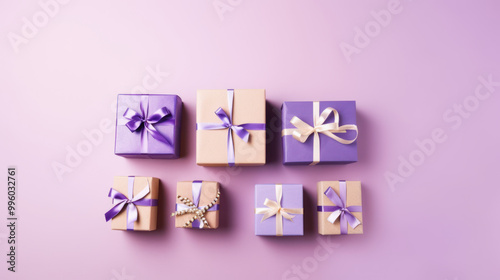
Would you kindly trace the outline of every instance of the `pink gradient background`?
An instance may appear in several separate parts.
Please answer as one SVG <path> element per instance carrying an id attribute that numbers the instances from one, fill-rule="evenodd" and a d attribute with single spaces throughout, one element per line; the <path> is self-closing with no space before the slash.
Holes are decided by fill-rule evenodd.
<path id="1" fill-rule="evenodd" d="M 5 219 L 0 223 L 1 279 L 187 279 L 188 275 L 198 279 L 302 279 L 285 272 L 306 262 L 308 279 L 498 279 L 500 254 L 499 194 L 500 135 L 498 125 L 500 102 L 500 87 L 454 130 L 442 114 L 474 93 L 480 75 L 500 80 L 499 2 L 493 1 L 401 1 L 403 9 L 349 64 L 338 46 L 342 42 L 353 44 L 355 26 L 363 27 L 373 19 L 369 12 L 387 8 L 387 0 L 352 3 L 348 1 L 243 1 L 220 20 L 210 0 L 190 4 L 185 1 L 73 1 L 61 7 L 59 13 L 15 54 L 7 37 L 10 32 L 20 33 L 23 19 L 41 10 L 37 1 L 1 1 L 0 34 L 2 105 L 0 121 L 2 139 L 0 165 L 4 173 L 8 165 L 18 166 L 18 273 L 7 272 L 4 258 L 7 249 Z M 357 100 L 359 130 L 359 162 L 350 165 L 306 167 L 282 167 L 279 132 L 270 135 L 268 164 L 262 167 L 230 169 L 210 168 L 195 166 L 195 90 L 229 88 L 266 88 L 269 105 L 278 109 L 284 100 Z M 100 120 L 115 120 L 113 105 L 118 93 L 129 93 L 147 74 L 147 66 L 171 73 L 148 93 L 178 93 L 184 102 L 182 159 L 158 160 L 126 159 L 113 155 L 114 133 L 104 133 L 104 138 L 81 163 L 59 181 L 52 169 L 53 162 L 65 163 L 66 147 L 74 148 L 85 139 L 81 130 L 98 129 Z M 362 180 L 365 235 L 321 238 L 334 244 L 333 252 L 311 269 L 311 259 L 318 244 L 315 182 L 336 179 Z M 148 233 L 112 231 L 103 218 L 111 203 L 106 195 L 115 175 L 144 175 L 162 179 L 159 231 Z M 305 194 L 305 236 L 288 238 L 254 237 L 253 204 L 255 183 L 303 183 Z M 215 231 L 177 230 L 169 214 L 173 210 L 176 181 L 195 179 L 222 181 L 221 228 Z M 413 174 L 391 189 L 385 179 L 385 172 L 397 172 L 400 155 L 406 158 L 416 147 L 414 140 L 429 137 L 434 128 L 442 128 L 448 136 Z M 6 217 L 6 187 L 0 193 L 0 217 Z M 280 123 L 270 109 L 269 120 Z"/>

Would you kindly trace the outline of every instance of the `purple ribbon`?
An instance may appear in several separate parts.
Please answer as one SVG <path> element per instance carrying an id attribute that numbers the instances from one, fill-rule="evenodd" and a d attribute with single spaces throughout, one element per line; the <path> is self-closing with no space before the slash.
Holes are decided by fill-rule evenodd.
<path id="1" fill-rule="evenodd" d="M 138 195 L 134 197 L 133 194 L 135 176 L 128 176 L 128 197 L 112 188 L 110 190 L 108 197 L 112 197 L 113 201 L 118 200 L 119 202 L 112 207 L 109 211 L 105 213 L 106 222 L 112 219 L 120 213 L 127 204 L 127 230 L 134 230 L 134 222 L 136 222 L 138 218 L 138 212 L 136 206 L 157 206 L 159 200 L 155 199 L 148 199 L 144 198 L 150 191 L 149 180 L 147 185 Z"/>
<path id="2" fill-rule="evenodd" d="M 330 186 L 324 193 L 328 198 L 332 202 L 337 206 L 317 206 L 317 212 L 334 212 L 326 219 L 333 224 L 340 216 L 340 222 L 341 234 L 348 234 L 348 222 L 352 229 L 357 227 L 361 223 L 351 212 L 362 212 L 362 206 L 352 206 L 346 207 L 347 187 L 345 181 L 341 180 L 339 183 L 340 197 Z"/>
<path id="3" fill-rule="evenodd" d="M 228 89 L 227 92 L 228 97 L 229 113 L 229 117 L 224 110 L 220 106 L 214 113 L 221 119 L 222 123 L 197 123 L 197 130 L 209 130 L 228 129 L 228 136 L 227 141 L 228 151 L 227 149 L 228 157 L 228 162 L 229 166 L 235 166 L 235 155 L 234 144 L 232 135 L 232 131 L 234 131 L 238 137 L 242 139 L 244 142 L 248 142 L 250 134 L 247 130 L 265 130 L 265 123 L 250 123 L 235 125 L 232 122 L 233 103 L 234 95 L 234 89 Z"/>
<path id="4" fill-rule="evenodd" d="M 147 153 L 148 149 L 148 139 L 147 134 L 149 133 L 155 139 L 171 147 L 173 147 L 169 140 L 158 131 L 153 124 L 157 124 L 161 122 L 165 124 L 173 124 L 174 122 L 171 112 L 165 107 L 162 107 L 156 111 L 151 115 L 149 115 L 149 95 L 142 95 L 140 103 L 140 113 L 135 111 L 131 108 L 127 108 L 123 115 L 125 119 L 130 120 L 125 124 L 131 132 L 141 131 L 141 153 Z M 166 123 L 166 117 L 171 117 Z M 140 128 L 144 127 L 144 129 Z"/>
<path id="5" fill-rule="evenodd" d="M 192 192 L 193 204 L 199 209 L 201 209 L 205 206 L 199 206 L 199 201 L 201 193 L 202 185 L 202 181 L 197 180 L 192 182 Z M 176 211 L 180 211 L 190 209 L 188 208 L 191 208 L 184 204 L 178 204 L 177 202 L 176 207 Z M 195 228 L 203 228 L 203 223 L 202 223 L 197 219 L 192 222 L 192 227 Z M 206 211 L 218 211 L 219 209 L 219 204 L 215 204 Z"/>

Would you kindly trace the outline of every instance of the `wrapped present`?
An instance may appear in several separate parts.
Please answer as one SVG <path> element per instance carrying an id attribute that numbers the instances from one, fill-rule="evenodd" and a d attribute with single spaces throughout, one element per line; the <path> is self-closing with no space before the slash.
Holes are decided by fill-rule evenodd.
<path id="1" fill-rule="evenodd" d="M 113 185 L 109 192 L 108 196 L 112 198 L 114 206 L 105 214 L 106 221 L 111 221 L 112 229 L 117 230 L 140 231 L 152 231 L 157 229 L 157 210 L 159 190 L 159 179 L 151 177 L 140 177 L 130 176 L 128 177 L 115 177 Z"/>
<path id="2" fill-rule="evenodd" d="M 302 185 L 290 184 L 258 184 L 255 188 L 255 235 L 280 236 L 298 236 L 303 235 L 303 189 Z"/>
<path id="3" fill-rule="evenodd" d="M 265 152 L 266 144 L 265 118 L 266 106 L 265 90 L 256 90 L 231 89 L 227 90 L 197 90 L 197 113 L 196 120 L 197 124 L 196 141 L 196 161 L 198 165 L 209 166 L 259 165 L 265 164 L 266 156 Z"/>
<path id="4" fill-rule="evenodd" d="M 125 94 L 119 94 L 117 101 L 117 116 L 115 142 L 115 154 L 120 156 L 142 158 L 178 158 L 180 153 L 180 136 L 181 120 L 182 102 L 179 96 L 163 94 L 159 95 Z"/>
<path id="5" fill-rule="evenodd" d="M 175 217 L 175 227 L 207 229 L 217 229 L 219 224 L 220 187 L 218 182 L 208 181 L 186 181 L 177 183 L 177 194 L 176 211 L 171 215 Z"/>
<path id="6" fill-rule="evenodd" d="M 320 163 L 348 163 L 357 161 L 357 145 L 356 141 L 358 134 L 358 130 L 356 124 L 356 106 L 355 101 L 322 101 L 320 102 L 284 102 L 282 106 L 282 133 L 283 163 L 286 165 L 314 165 Z"/>
<path id="7" fill-rule="evenodd" d="M 324 235 L 355 234 L 363 234 L 362 215 L 361 183 L 358 181 L 320 181 L 317 186 L 318 194 L 318 204 L 317 208 L 318 214 L 319 234 Z"/>

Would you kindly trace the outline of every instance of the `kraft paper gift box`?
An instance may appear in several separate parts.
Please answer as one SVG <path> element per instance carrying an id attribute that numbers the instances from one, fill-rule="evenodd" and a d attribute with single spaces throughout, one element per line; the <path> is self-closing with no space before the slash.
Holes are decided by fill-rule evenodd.
<path id="1" fill-rule="evenodd" d="M 284 102 L 282 106 L 282 137 L 283 163 L 286 165 L 311 165 L 329 163 L 348 163 L 357 161 L 357 138 L 358 132 L 356 124 L 356 106 L 355 101 L 317 101 L 315 102 Z"/>
<path id="2" fill-rule="evenodd" d="M 131 176 L 127 177 L 121 176 L 114 178 L 113 186 L 110 190 L 108 196 L 113 199 L 113 206 L 105 215 L 106 221 L 111 220 L 111 226 L 113 230 L 146 231 L 152 231 L 157 229 L 157 210 L 159 191 L 159 179 L 152 177 L 139 177 Z"/>
<path id="3" fill-rule="evenodd" d="M 302 185 L 296 184 L 257 184 L 255 187 L 255 235 L 274 236 L 300 236 L 304 234 L 303 217 L 303 189 Z"/>
<path id="4" fill-rule="evenodd" d="M 171 215 L 175 217 L 175 227 L 207 229 L 207 228 L 214 229 L 218 228 L 219 224 L 220 186 L 218 182 L 210 181 L 185 181 L 177 183 L 177 192 L 176 211 Z"/>
<path id="5" fill-rule="evenodd" d="M 266 98 L 264 89 L 231 89 L 227 90 L 197 90 L 197 111 L 196 120 L 197 124 L 196 141 L 196 161 L 198 165 L 207 166 L 232 166 L 237 165 L 244 166 L 265 164 L 266 133 L 265 129 L 266 115 Z"/>
<path id="6" fill-rule="evenodd" d="M 144 158 L 157 158 L 172 159 L 179 158 L 180 150 L 180 132 L 181 126 L 182 104 L 180 97 L 176 95 L 162 94 L 149 95 L 145 94 L 119 94 L 117 101 L 117 113 L 115 143 L 115 154 L 123 157 Z"/>
<path id="7" fill-rule="evenodd" d="M 317 184 L 318 196 L 318 204 L 317 208 L 318 214 L 319 233 L 322 235 L 359 234 L 363 233 L 362 205 L 361 188 L 361 183 L 358 181 L 322 181 Z"/>

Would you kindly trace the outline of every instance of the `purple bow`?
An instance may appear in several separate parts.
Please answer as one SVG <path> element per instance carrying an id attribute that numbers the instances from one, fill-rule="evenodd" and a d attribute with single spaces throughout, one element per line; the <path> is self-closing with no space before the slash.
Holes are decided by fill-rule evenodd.
<path id="1" fill-rule="evenodd" d="M 143 198 L 150 192 L 149 180 L 147 185 L 137 196 L 133 197 L 133 191 L 135 176 L 128 176 L 128 197 L 112 188 L 107 196 L 113 198 L 113 204 L 115 200 L 120 201 L 112 207 L 109 211 L 105 213 L 105 218 L 107 222 L 112 219 L 120 213 L 127 204 L 127 230 L 134 230 L 134 223 L 138 218 L 138 212 L 136 206 L 157 206 L 158 200 L 156 199 L 147 199 Z M 127 198 L 130 197 L 131 199 Z"/>
<path id="2" fill-rule="evenodd" d="M 337 206 L 317 206 L 317 211 L 322 212 L 332 212 L 327 219 L 332 225 L 340 216 L 340 222 L 341 234 L 348 234 L 348 222 L 352 229 L 357 227 L 361 223 L 351 212 L 362 212 L 362 206 L 352 206 L 346 207 L 347 186 L 345 181 L 339 181 L 340 197 L 330 186 L 324 193 L 328 198 L 332 202 Z"/>
<path id="3" fill-rule="evenodd" d="M 228 136 L 227 140 L 228 152 L 228 162 L 229 166 L 234 166 L 235 162 L 235 155 L 234 144 L 232 135 L 232 131 L 235 131 L 236 135 L 241 138 L 244 142 L 248 142 L 250 134 L 247 130 L 265 130 L 265 124 L 261 123 L 250 123 L 235 125 L 232 122 L 233 101 L 234 97 L 234 89 L 227 89 L 228 98 L 229 112 L 229 117 L 224 110 L 220 106 L 214 113 L 221 119 L 222 123 L 197 123 L 197 130 L 207 130 L 228 129 Z"/>
<path id="4" fill-rule="evenodd" d="M 199 201 L 201 193 L 202 185 L 202 181 L 196 180 L 192 182 L 192 188 L 193 204 L 199 209 L 201 209 L 205 206 L 199 206 Z M 176 211 L 180 211 L 189 209 L 190 207 L 184 204 L 182 204 L 176 203 Z M 195 228 L 203 228 L 203 224 L 202 222 L 201 224 L 199 220 L 194 220 L 192 223 L 192 227 Z M 219 210 L 219 204 L 215 204 L 211 207 L 206 211 L 215 211 Z"/>
<path id="5" fill-rule="evenodd" d="M 146 95 L 141 96 L 140 108 L 141 112 L 137 112 L 130 108 L 127 108 L 123 115 L 125 119 L 130 120 L 125 124 L 131 132 L 141 130 L 141 149 L 143 153 L 147 153 L 148 149 L 148 145 L 147 134 L 149 133 L 155 139 L 169 146 L 173 146 L 172 145 L 169 140 L 162 135 L 153 125 L 163 121 L 167 117 L 172 117 L 171 112 L 165 107 L 160 108 L 151 115 L 149 115 L 149 97 Z M 140 130 L 143 125 L 144 129 Z"/>

